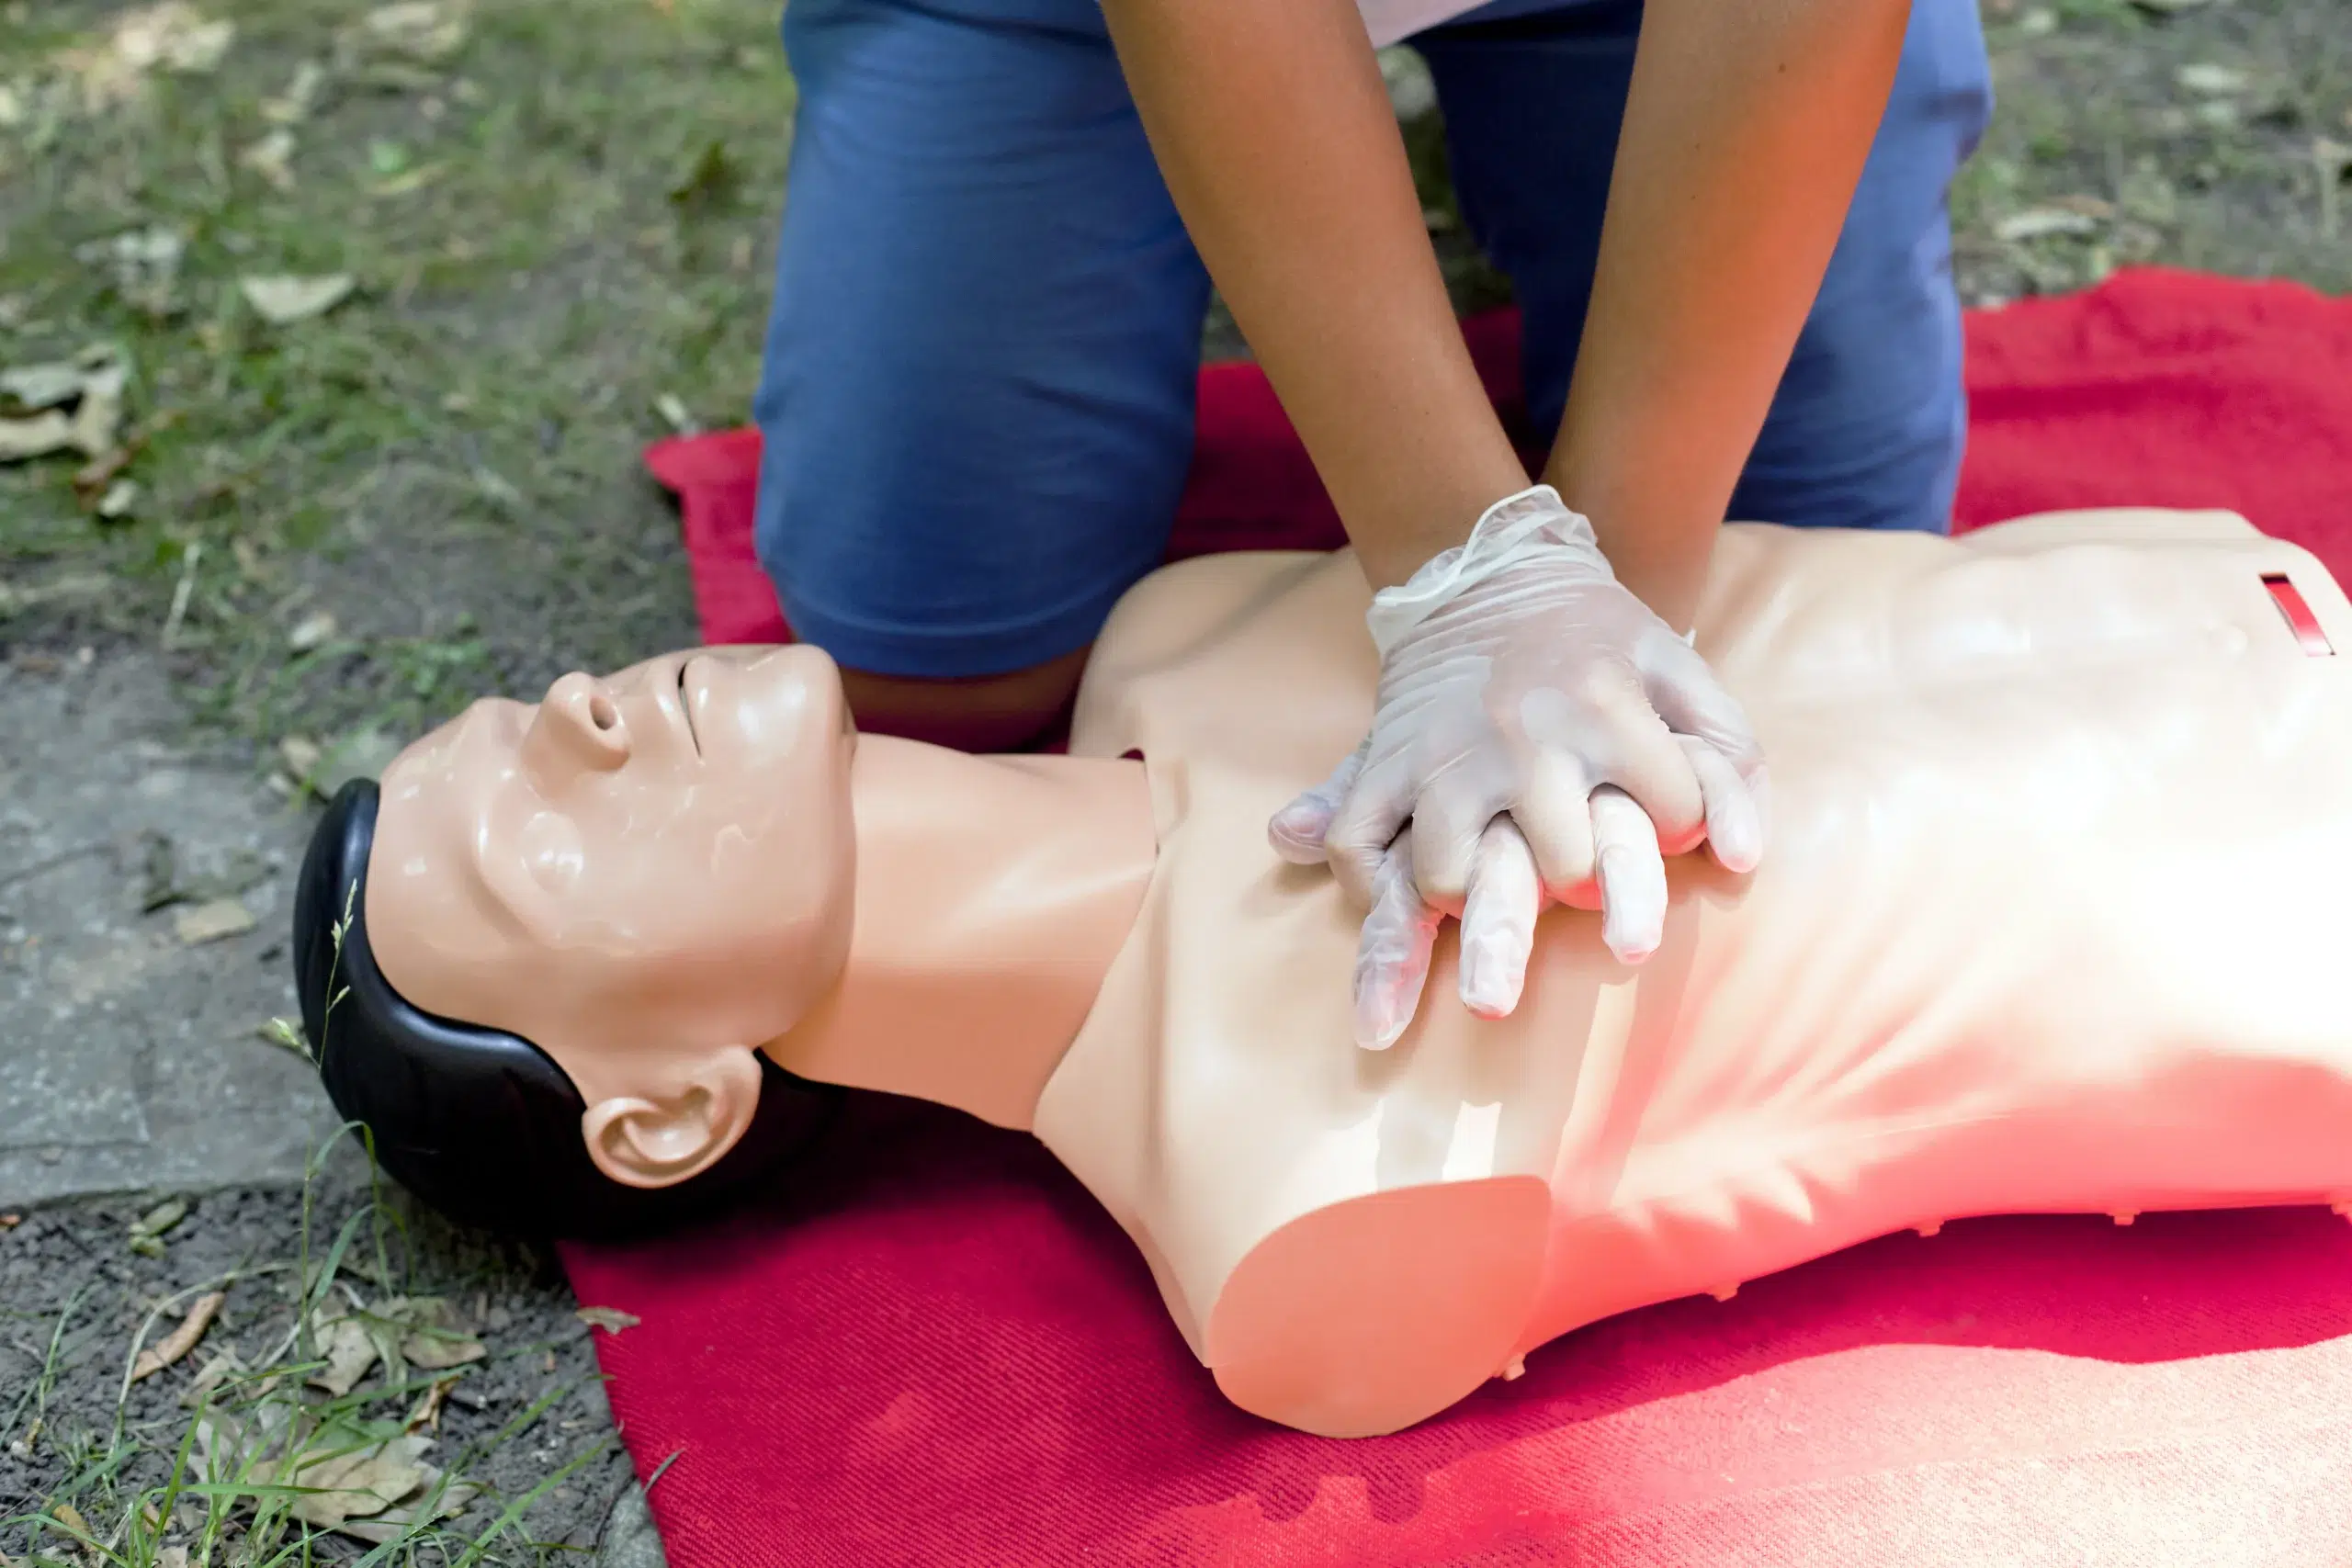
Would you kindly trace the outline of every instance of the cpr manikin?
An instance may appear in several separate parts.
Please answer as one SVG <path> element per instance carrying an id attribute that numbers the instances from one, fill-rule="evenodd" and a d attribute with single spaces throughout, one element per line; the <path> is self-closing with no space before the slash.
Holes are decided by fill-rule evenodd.
<path id="1" fill-rule="evenodd" d="M 369 983 L 434 1029 L 536 1047 L 575 1088 L 580 1147 L 605 1183 L 687 1189 L 725 1161 L 793 1079 L 916 1094 L 1037 1134 L 1122 1224 L 1148 1258 L 1176 1325 L 1230 1399 L 1273 1420 L 1335 1437 L 1388 1432 L 1439 1412 L 1548 1339 L 1613 1312 L 1739 1283 L 1885 1232 L 1979 1213 L 2144 1210 L 2352 1199 L 2352 1025 L 2339 983 L 2352 865 L 2352 606 L 2312 558 L 2222 513 L 2104 513 L 2025 520 L 1962 538 L 1728 527 L 1698 622 L 1698 645 L 1751 715 L 1773 770 L 1771 848 L 1752 876 L 1679 857 L 1663 946 L 1638 969 L 1610 958 L 1592 913 L 1547 912 L 1517 1013 L 1482 1021 L 1457 1003 L 1447 935 L 1417 1021 L 1385 1054 L 1354 1047 L 1349 980 L 1361 918 L 1324 872 L 1281 863 L 1263 825 L 1361 735 L 1377 672 L 1361 630 L 1367 589 L 1347 557 L 1212 557 L 1160 571 L 1122 603 L 1094 653 L 1066 757 L 979 758 L 851 731 L 831 664 L 810 649 L 709 650 L 555 684 L 539 705 L 488 700 L 407 750 L 385 774 L 368 844 L 304 881 L 311 908 L 338 886 Z M 483 1122 L 508 1079 L 443 1080 L 430 1052 L 375 1076 L 398 1090 L 336 1095 L 445 1176 Z M 314 963 L 304 999 L 336 1087 L 336 1028 Z"/>

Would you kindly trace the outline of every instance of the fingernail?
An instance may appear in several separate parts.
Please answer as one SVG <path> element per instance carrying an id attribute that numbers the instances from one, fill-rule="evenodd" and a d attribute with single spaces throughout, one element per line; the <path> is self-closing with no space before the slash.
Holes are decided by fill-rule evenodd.
<path id="1" fill-rule="evenodd" d="M 1512 1010 L 1517 999 L 1507 963 L 1500 954 L 1483 943 L 1466 948 L 1464 953 L 1462 994 L 1464 1007 L 1477 1016 L 1489 1019 L 1505 1017 Z"/>
<path id="2" fill-rule="evenodd" d="M 1638 964 L 1653 955 L 1658 944 L 1657 940 L 1645 936 L 1637 940 L 1625 933 L 1610 930 L 1605 919 L 1603 932 L 1604 943 L 1617 961 L 1629 966 Z"/>
<path id="3" fill-rule="evenodd" d="M 1399 1032 L 1392 1023 L 1394 1009 L 1375 982 L 1368 981 L 1358 987 L 1355 1010 L 1357 1043 L 1364 1050 L 1384 1051 L 1392 1043 Z"/>
<path id="4" fill-rule="evenodd" d="M 1753 871 L 1760 860 L 1760 846 L 1750 824 L 1742 821 L 1724 834 L 1723 841 L 1718 844 L 1721 861 L 1725 869 L 1736 874 L 1745 874 Z"/>

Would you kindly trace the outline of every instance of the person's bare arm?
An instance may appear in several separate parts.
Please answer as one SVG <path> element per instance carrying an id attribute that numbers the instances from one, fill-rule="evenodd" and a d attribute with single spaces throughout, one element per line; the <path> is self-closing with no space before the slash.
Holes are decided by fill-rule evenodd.
<path id="1" fill-rule="evenodd" d="M 1402 582 L 1432 555 L 1461 543 L 1484 509 L 1526 483 L 1525 473 L 1477 378 L 1452 312 L 1376 59 L 1353 0 L 1103 0 L 1103 11 L 1159 165 L 1194 243 L 1310 453 L 1375 589 Z"/>
<path id="2" fill-rule="evenodd" d="M 1378 1048 L 1396 1039 L 1418 1007 L 1440 908 L 1462 912 L 1464 1004 L 1490 1016 L 1515 1006 L 1541 898 L 1572 902 L 1597 885 L 1611 949 L 1633 963 L 1655 947 L 1667 897 L 1662 852 L 1707 840 L 1732 870 L 1751 870 L 1762 850 L 1763 764 L 1743 713 L 1667 623 L 1686 621 L 1728 498 L 1820 281 L 1891 85 L 1910 0 L 1650 0 L 1623 129 L 1589 328 L 1549 487 L 1522 491 L 1525 474 L 1472 368 L 1427 238 L 1403 147 L 1355 0 L 1102 0 L 1115 46 L 1177 209 L 1317 464 L 1375 590 L 1401 585 L 1440 551 L 1464 547 L 1444 579 L 1374 600 L 1383 676 L 1367 739 L 1328 782 L 1274 817 L 1269 834 L 1288 859 L 1325 858 L 1368 913 L 1355 978 L 1359 1040 Z"/>
<path id="3" fill-rule="evenodd" d="M 1545 475 L 1573 508 L 1588 515 L 1618 578 L 1678 629 L 1689 627 L 1719 525 L 1827 265 L 1891 90 L 1911 0 L 1648 0 L 1614 170 L 1593 295 L 1562 428 Z"/>
<path id="4" fill-rule="evenodd" d="M 1584 342 L 1548 479 L 1592 523 L 1620 579 L 1675 625 L 1686 626 L 1723 513 L 1826 268 L 1892 85 L 1911 0 L 1651 0 L 1643 24 Z M 1458 336 L 1374 54 L 1352 0 L 1104 0 L 1105 16 L 1165 177 L 1194 242 L 1317 465 L 1375 589 L 1401 582 L 1431 555 L 1459 543 L 1484 508 L 1524 481 Z"/>

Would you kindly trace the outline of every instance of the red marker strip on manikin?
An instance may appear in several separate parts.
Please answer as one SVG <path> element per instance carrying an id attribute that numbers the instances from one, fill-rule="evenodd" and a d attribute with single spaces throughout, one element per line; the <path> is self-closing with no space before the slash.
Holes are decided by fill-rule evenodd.
<path id="1" fill-rule="evenodd" d="M 2298 589 L 2287 575 L 2280 573 L 2265 573 L 2262 581 L 2306 654 L 2313 657 L 2331 656 L 2335 652 L 2332 644 Z"/>

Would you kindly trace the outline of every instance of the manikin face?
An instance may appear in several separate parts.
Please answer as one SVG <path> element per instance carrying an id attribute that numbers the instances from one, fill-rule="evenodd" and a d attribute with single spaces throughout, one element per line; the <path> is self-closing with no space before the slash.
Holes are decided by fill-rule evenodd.
<path id="1" fill-rule="evenodd" d="M 588 1103 L 684 1104 L 704 1090 L 708 1063 L 731 1054 L 757 1072 L 747 1049 L 786 1032 L 835 981 L 847 959 L 854 855 L 848 773 L 854 740 L 835 666 L 813 648 L 673 653 L 602 679 L 569 673 L 536 705 L 488 698 L 406 750 L 385 773 L 366 897 L 369 941 L 388 980 L 424 1010 L 516 1033 L 545 1049 L 572 1077 Z"/>

